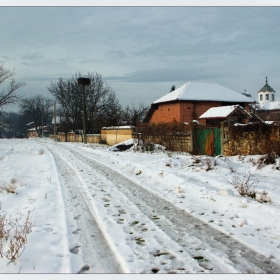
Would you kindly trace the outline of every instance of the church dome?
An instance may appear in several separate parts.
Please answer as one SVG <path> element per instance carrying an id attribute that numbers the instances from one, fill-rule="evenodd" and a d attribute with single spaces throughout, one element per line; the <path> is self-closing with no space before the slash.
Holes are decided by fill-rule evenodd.
<path id="1" fill-rule="evenodd" d="M 269 86 L 267 82 L 267 78 L 266 76 L 266 81 L 265 85 L 261 88 L 259 92 L 275 92 L 272 87 Z"/>

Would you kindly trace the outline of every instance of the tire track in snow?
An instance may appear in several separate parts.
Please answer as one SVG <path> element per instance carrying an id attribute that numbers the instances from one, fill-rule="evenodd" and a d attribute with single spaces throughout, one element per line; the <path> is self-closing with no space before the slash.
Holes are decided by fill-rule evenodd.
<path id="1" fill-rule="evenodd" d="M 104 223 L 99 219 L 102 217 L 109 222 L 109 232 L 121 238 L 113 238 L 110 236 L 115 243 L 114 247 L 121 262 L 126 261 L 124 267 L 127 272 L 148 273 L 166 272 L 185 273 L 205 272 L 189 254 L 182 250 L 182 247 L 176 243 L 139 210 L 116 186 L 103 175 L 95 171 L 84 162 L 79 160 L 68 151 L 61 153 L 61 157 L 59 150 L 57 158 L 64 161 L 64 166 L 71 165 L 71 172 L 76 174 L 75 176 L 79 178 L 79 183 L 85 186 L 79 187 L 74 177 L 73 185 L 80 189 L 80 195 L 86 194 L 84 198 L 87 198 L 89 204 L 100 205 L 94 207 L 94 213 L 97 209 L 97 214 L 99 222 Z M 111 206 L 107 208 L 106 204 L 111 196 L 115 197 L 117 195 L 120 200 L 110 202 Z M 74 253 L 79 250 L 79 244 L 71 249 Z M 80 219 L 80 214 L 74 218 Z M 151 239 L 149 233 L 150 229 L 152 233 Z M 140 236 L 147 238 L 146 242 Z M 141 222 L 134 223 L 136 219 Z M 91 173 L 90 177 L 85 173 Z M 100 204 L 100 197 L 103 202 Z M 67 164 L 68 160 L 72 164 Z M 77 199 L 76 194 L 73 198 Z M 146 230 L 148 235 L 145 237 Z M 172 244 L 170 249 L 170 240 Z M 46 145 L 50 148 L 52 146 Z"/>
<path id="2" fill-rule="evenodd" d="M 122 192 L 146 215 L 156 224 L 169 236 L 180 245 L 191 255 L 196 259 L 202 267 L 209 270 L 214 273 L 228 273 L 227 267 L 231 264 L 241 273 L 280 273 L 280 269 L 279 265 L 262 255 L 252 250 L 231 237 L 217 230 L 166 200 L 160 197 L 121 174 L 114 170 L 95 160 L 91 159 L 77 151 L 65 146 L 63 147 L 67 149 L 79 159 L 102 174 L 117 185 Z M 207 259 L 207 263 L 202 261 Z"/>
<path id="3" fill-rule="evenodd" d="M 47 146 L 52 154 L 57 165 L 58 172 L 63 183 L 62 184 L 65 203 L 73 214 L 71 218 L 68 212 L 67 219 L 70 224 L 75 220 L 78 229 L 72 231 L 72 236 L 69 237 L 69 243 L 71 244 L 69 251 L 74 255 L 72 258 L 72 262 L 78 261 L 76 256 L 82 249 L 82 256 L 84 264 L 82 265 L 77 273 L 121 273 L 123 272 L 112 251 L 104 237 L 102 232 L 99 227 L 83 194 L 81 188 L 78 188 L 82 183 L 71 166 L 64 161 L 54 150 Z M 77 265 L 73 264 L 74 268 Z M 68 225 L 69 228 L 72 225 Z M 69 233 L 71 235 L 71 229 Z"/>

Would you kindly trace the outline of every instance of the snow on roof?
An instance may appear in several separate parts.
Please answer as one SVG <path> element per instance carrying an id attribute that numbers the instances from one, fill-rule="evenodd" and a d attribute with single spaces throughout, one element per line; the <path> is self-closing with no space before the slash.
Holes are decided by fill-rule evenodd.
<path id="1" fill-rule="evenodd" d="M 240 106 L 238 105 L 233 105 L 231 106 L 227 106 L 213 107 L 209 109 L 203 114 L 199 117 L 200 119 L 207 118 L 225 118 L 227 117 L 234 111 L 238 108 L 245 112 L 248 116 L 249 117 L 251 117 L 251 115 Z"/>
<path id="2" fill-rule="evenodd" d="M 27 129 L 29 131 L 36 131 L 36 127 L 31 128 Z M 38 126 L 40 127 L 37 127 L 37 130 L 41 130 L 42 126 Z M 47 128 L 49 126 L 43 126 L 43 128 Z"/>
<path id="3" fill-rule="evenodd" d="M 188 82 L 175 90 L 165 95 L 157 100 L 153 102 L 153 104 L 177 100 L 184 100 L 207 101 L 215 101 L 236 102 L 241 102 L 252 103 L 253 99 L 251 98 L 226 88 L 218 84 L 204 83 L 200 83 Z"/>
<path id="4" fill-rule="evenodd" d="M 271 110 L 280 109 L 280 101 L 275 101 L 273 102 L 264 102 L 260 104 L 260 109 Z"/>
<path id="5" fill-rule="evenodd" d="M 103 130 L 112 130 L 117 129 L 115 130 L 122 129 L 130 129 L 135 127 L 133 126 L 112 126 L 108 127 L 102 127 Z"/>

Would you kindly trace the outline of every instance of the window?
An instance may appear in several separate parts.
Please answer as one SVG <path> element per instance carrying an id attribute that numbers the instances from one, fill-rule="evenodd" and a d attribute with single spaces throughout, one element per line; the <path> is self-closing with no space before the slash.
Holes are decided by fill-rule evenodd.
<path id="1" fill-rule="evenodd" d="M 260 95 L 260 101 L 264 100 L 263 99 L 263 95 L 261 93 Z"/>
<path id="2" fill-rule="evenodd" d="M 266 96 L 266 100 L 269 100 L 269 94 L 264 95 Z"/>
<path id="3" fill-rule="evenodd" d="M 274 94 L 272 94 L 272 101 L 274 101 Z"/>

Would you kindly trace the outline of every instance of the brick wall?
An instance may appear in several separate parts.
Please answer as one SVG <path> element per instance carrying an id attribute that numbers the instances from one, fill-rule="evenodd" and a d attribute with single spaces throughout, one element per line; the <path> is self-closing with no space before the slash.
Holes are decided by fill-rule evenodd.
<path id="1" fill-rule="evenodd" d="M 148 123 L 166 123 L 175 121 L 182 122 L 186 122 L 190 123 L 194 120 L 198 120 L 201 124 L 205 124 L 207 122 L 204 120 L 199 120 L 199 117 L 209 109 L 212 107 L 217 107 L 222 105 L 222 102 L 204 101 L 206 102 L 188 101 L 180 101 L 173 103 L 167 103 L 159 104 L 157 111 L 156 109 Z"/>
<path id="2" fill-rule="evenodd" d="M 165 140 L 159 139 L 157 139 L 153 137 L 146 139 L 148 142 L 149 143 L 159 144 L 163 146 L 168 150 L 173 151 L 187 152 L 191 152 L 192 150 L 192 138 L 191 134 L 187 135 L 174 137 L 165 137 L 164 136 Z M 138 140 L 141 140 L 141 135 L 134 135 L 134 138 Z"/>
<path id="3" fill-rule="evenodd" d="M 68 143 L 69 142 L 81 142 L 82 144 L 83 140 L 82 135 L 75 134 L 74 132 L 69 132 L 67 135 L 67 139 L 65 133 L 59 132 L 57 136 L 58 141 L 61 142 L 66 142 L 66 139 Z M 100 134 L 87 134 L 87 143 L 100 143 Z M 54 140 L 54 135 L 53 135 L 49 137 L 51 138 L 50 139 Z"/>
<path id="4" fill-rule="evenodd" d="M 277 153 L 280 153 L 280 139 L 279 130 L 280 130 L 279 126 L 275 126 L 271 125 L 271 131 L 269 134 L 262 132 L 262 130 L 257 131 L 251 130 L 253 131 L 245 131 L 241 133 L 237 136 L 237 135 L 232 136 L 229 131 L 229 127 L 225 126 L 221 126 L 222 134 L 222 154 L 226 156 L 230 156 L 241 155 L 245 156 L 246 155 L 267 154 L 272 150 Z M 259 124 L 260 126 L 265 124 Z M 256 123 L 252 125 L 257 125 Z"/>
<path id="5" fill-rule="evenodd" d="M 210 101 L 200 102 L 195 101 L 191 102 L 180 102 L 180 108 L 181 122 L 186 122 L 190 123 L 194 120 L 198 120 L 200 124 L 206 124 L 206 120 L 200 120 L 199 117 L 209 109 L 213 107 L 218 107 L 222 105 L 222 102 L 218 102 Z"/>
<path id="6" fill-rule="evenodd" d="M 175 102 L 177 103 L 160 104 L 158 105 L 158 109 L 154 111 L 154 112 L 150 120 L 149 119 L 149 123 L 156 123 L 154 124 L 160 123 L 164 123 L 176 121 L 181 121 L 180 116 L 180 103 L 179 103 Z"/>
<path id="7" fill-rule="evenodd" d="M 275 153 L 280 154 L 280 123 L 273 125 L 268 125 L 260 123 L 256 123 L 252 124 L 249 124 L 245 126 L 237 126 L 233 134 L 229 131 L 230 127 L 222 125 L 221 128 L 221 143 L 222 149 L 221 153 L 226 156 L 245 155 L 268 154 L 272 149 Z M 175 151 L 193 152 L 193 147 L 195 143 L 193 143 L 193 131 L 190 125 L 189 133 L 187 135 L 177 136 L 170 136 L 163 132 L 161 133 L 165 135 L 156 134 L 155 136 L 142 137 L 140 133 L 136 134 L 135 138 L 139 139 L 145 138 L 145 143 L 150 143 L 159 144 L 165 146 L 168 150 Z M 243 131 L 245 127 L 246 131 Z"/>
<path id="8" fill-rule="evenodd" d="M 121 127 L 114 127 L 110 128 L 110 127 L 101 129 L 101 139 L 102 143 L 106 143 L 106 144 L 111 146 L 119 143 L 133 138 L 134 127 L 123 127 L 119 126 Z"/>

